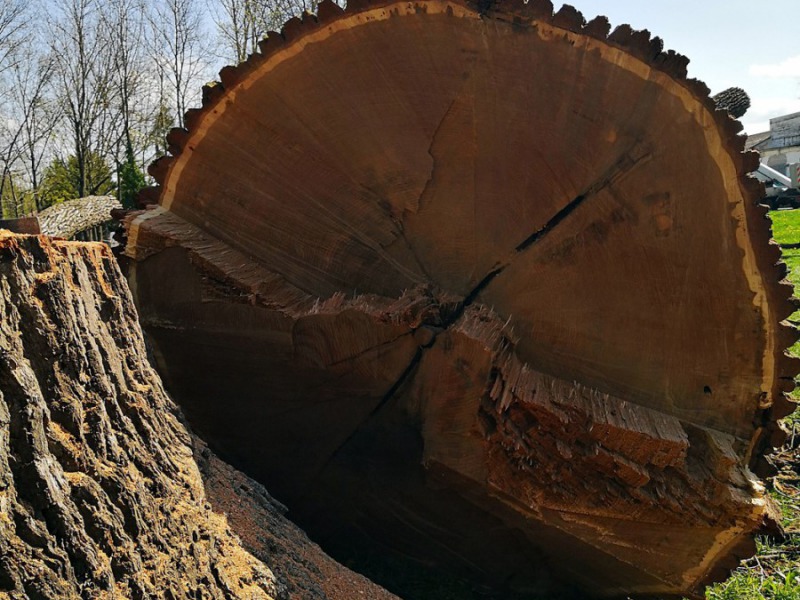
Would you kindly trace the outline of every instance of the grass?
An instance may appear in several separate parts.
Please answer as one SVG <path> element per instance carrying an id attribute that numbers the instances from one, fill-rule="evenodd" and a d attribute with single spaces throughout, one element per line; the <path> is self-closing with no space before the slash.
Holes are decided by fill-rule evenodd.
<path id="1" fill-rule="evenodd" d="M 780 243 L 783 249 L 783 259 L 789 269 L 789 278 L 795 286 L 796 294 L 800 296 L 800 210 L 784 210 L 771 212 L 773 223 L 773 238 Z M 800 311 L 796 311 L 789 319 L 800 325 Z M 797 344 L 793 349 L 795 354 L 800 355 L 800 348 Z M 800 392 L 796 392 L 797 397 L 800 401 Z"/>
<path id="2" fill-rule="evenodd" d="M 772 219 L 773 238 L 782 246 L 783 260 L 788 268 L 788 278 L 793 284 L 795 288 L 795 295 L 800 297 L 800 210 L 782 210 L 769 212 Z M 800 412 L 797 411 L 787 419 L 787 424 L 792 425 L 800 422 Z M 800 309 L 788 319 L 800 327 Z M 789 350 L 793 354 L 800 357 L 800 341 Z M 800 386 L 792 393 L 795 400 L 800 401 Z"/>
<path id="3" fill-rule="evenodd" d="M 743 569 L 723 585 L 712 588 L 707 595 L 708 600 L 760 600 L 764 599 L 777 600 L 795 600 L 800 597 L 800 576 L 796 570 L 790 571 L 785 575 L 778 577 L 773 574 L 768 575 L 764 574 L 759 575 L 755 569 Z"/>
<path id="4" fill-rule="evenodd" d="M 796 411 L 784 423 L 790 433 L 787 444 L 775 454 L 775 465 L 780 471 L 769 483 L 770 495 L 780 508 L 786 535 L 784 539 L 762 538 L 758 543 L 758 552 L 755 557 L 743 563 L 726 582 L 710 587 L 706 593 L 707 600 L 800 600 L 800 411 Z M 783 258 L 789 269 L 788 277 L 795 287 L 796 295 L 800 296 L 800 210 L 770 212 L 773 222 L 773 236 L 783 249 Z M 796 324 L 800 324 L 800 311 L 796 311 L 789 319 Z M 800 341 L 789 351 L 800 357 Z M 795 390 L 792 395 L 796 401 L 800 401 L 800 390 Z"/>

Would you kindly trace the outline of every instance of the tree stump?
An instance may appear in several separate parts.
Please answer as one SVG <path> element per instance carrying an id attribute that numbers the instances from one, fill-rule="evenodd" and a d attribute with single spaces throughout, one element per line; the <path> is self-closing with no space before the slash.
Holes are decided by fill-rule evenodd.
<path id="1" fill-rule="evenodd" d="M 199 469 L 192 457 L 191 440 L 147 357 L 135 309 L 124 278 L 107 245 L 57 241 L 41 236 L 18 236 L 0 230 L 0 494 L 0 598 L 48 600 L 140 598 L 286 600 L 269 568 L 246 551 L 223 517 L 210 509 Z"/>
<path id="2" fill-rule="evenodd" d="M 797 335 L 783 320 L 794 310 L 778 247 L 771 241 L 759 183 L 748 177 L 759 157 L 743 151 L 741 125 L 712 102 L 704 83 L 686 78 L 687 58 L 662 50 L 661 40 L 599 17 L 588 23 L 570 6 L 553 13 L 550 1 L 478 3 L 432 0 L 411 3 L 352 1 L 345 12 L 330 2 L 320 3 L 318 15 L 291 20 L 245 63 L 221 71 L 221 83 L 205 88 L 203 108 L 187 113 L 187 129 L 170 133 L 170 153 L 150 168 L 159 185 L 141 196 L 150 209 L 128 218 L 129 279 L 161 374 L 193 423 L 216 450 L 268 486 L 317 540 L 341 558 L 351 549 L 407 558 L 509 594 L 577 588 L 598 596 L 696 594 L 754 551 L 753 536 L 770 518 L 769 503 L 754 472 L 764 473 L 764 455 L 782 439 L 776 420 L 787 414 L 798 363 L 784 354 Z"/>

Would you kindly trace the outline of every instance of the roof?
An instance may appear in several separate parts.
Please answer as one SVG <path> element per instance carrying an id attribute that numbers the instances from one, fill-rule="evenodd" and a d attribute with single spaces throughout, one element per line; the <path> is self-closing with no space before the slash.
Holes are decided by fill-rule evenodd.
<path id="1" fill-rule="evenodd" d="M 771 131 L 767 131 L 747 136 L 745 144 L 745 149 L 748 150 L 755 149 L 759 149 L 759 146 L 771 138 Z"/>
<path id="2" fill-rule="evenodd" d="M 62 202 L 41 211 L 38 216 L 42 233 L 48 235 L 70 239 L 80 232 L 111 220 L 110 210 L 123 207 L 117 199 L 111 196 L 91 196 Z"/>

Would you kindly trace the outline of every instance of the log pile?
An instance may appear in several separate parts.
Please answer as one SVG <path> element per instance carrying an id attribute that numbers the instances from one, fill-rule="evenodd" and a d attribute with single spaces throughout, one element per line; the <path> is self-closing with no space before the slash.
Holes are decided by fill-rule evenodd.
<path id="1" fill-rule="evenodd" d="M 203 107 L 186 114 L 187 129 L 170 132 L 170 155 L 150 168 L 159 185 L 142 195 L 146 210 L 128 217 L 129 280 L 164 381 L 208 443 L 287 502 L 301 523 L 337 556 L 348 558 L 353 549 L 416 561 L 503 594 L 559 592 L 574 586 L 599 596 L 695 595 L 754 551 L 754 534 L 772 523 L 772 511 L 757 476 L 769 471 L 765 456 L 783 437 L 777 421 L 793 409 L 787 398 L 799 365 L 785 354 L 797 334 L 784 320 L 795 310 L 760 199 L 760 185 L 746 175 L 758 165 L 757 155 L 744 152 L 740 124 L 715 105 L 703 83 L 685 78 L 687 61 L 644 32 L 611 28 L 603 16 L 588 22 L 570 6 L 553 13 L 549 1 L 483 3 L 429 0 L 412 3 L 321 3 L 318 15 L 292 20 L 244 64 L 221 71 L 221 83 L 205 89 Z"/>

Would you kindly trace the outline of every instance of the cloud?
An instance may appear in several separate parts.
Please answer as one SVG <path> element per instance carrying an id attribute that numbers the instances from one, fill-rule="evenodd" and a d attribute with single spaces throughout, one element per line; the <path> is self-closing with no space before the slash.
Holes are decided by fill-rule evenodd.
<path id="1" fill-rule="evenodd" d="M 800 99 L 793 97 L 760 97 L 752 99 L 752 105 L 747 114 L 749 115 L 767 117 L 775 117 L 791 113 L 800 110 Z"/>
<path id="2" fill-rule="evenodd" d="M 787 78 L 800 77 L 800 55 L 787 58 L 779 63 L 755 65 L 751 65 L 748 70 L 749 74 L 755 77 L 768 78 Z"/>
<path id="3" fill-rule="evenodd" d="M 754 97 L 752 100 L 752 106 L 741 120 L 747 133 L 752 134 L 769 130 L 769 119 L 797 112 L 800 112 L 800 98 L 784 97 Z"/>

